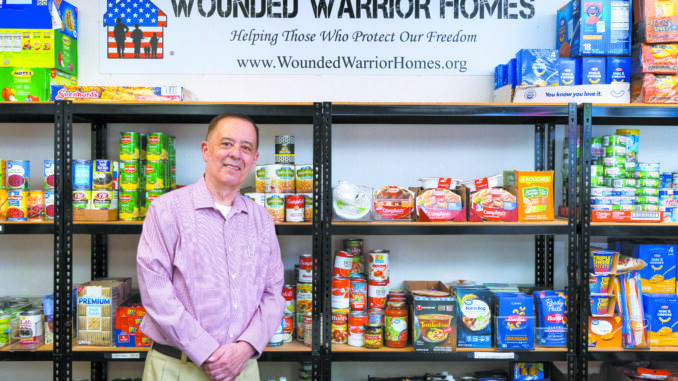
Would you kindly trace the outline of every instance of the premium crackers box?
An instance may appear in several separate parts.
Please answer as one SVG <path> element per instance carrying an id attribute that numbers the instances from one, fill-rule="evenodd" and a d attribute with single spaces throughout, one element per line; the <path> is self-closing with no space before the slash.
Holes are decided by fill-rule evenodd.
<path id="1" fill-rule="evenodd" d="M 119 304 L 123 302 L 122 298 L 125 293 L 125 282 L 113 280 L 103 281 L 92 281 L 85 283 L 78 287 L 78 326 L 77 341 L 79 345 L 111 346 L 115 344 L 114 333 L 115 335 L 115 319 L 116 309 Z"/>

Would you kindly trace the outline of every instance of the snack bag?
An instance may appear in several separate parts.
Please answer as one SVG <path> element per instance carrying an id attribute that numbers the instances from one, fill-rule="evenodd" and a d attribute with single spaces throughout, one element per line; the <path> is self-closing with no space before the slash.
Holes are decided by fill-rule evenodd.
<path id="1" fill-rule="evenodd" d="M 518 188 L 518 217 L 519 221 L 549 221 L 554 219 L 553 175 L 553 171 L 520 172 L 516 172 L 516 181 Z"/>

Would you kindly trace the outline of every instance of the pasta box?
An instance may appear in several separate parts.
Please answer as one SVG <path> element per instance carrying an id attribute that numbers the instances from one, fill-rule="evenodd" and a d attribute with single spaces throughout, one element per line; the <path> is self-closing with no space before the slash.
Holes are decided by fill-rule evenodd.
<path id="1" fill-rule="evenodd" d="M 619 316 L 614 316 L 612 317 L 589 317 L 588 332 L 588 345 L 590 348 L 609 349 L 621 349 L 622 340 L 621 333 L 622 318 Z"/>
<path id="2" fill-rule="evenodd" d="M 613 243 L 615 249 L 623 255 L 629 256 L 640 259 L 647 264 L 644 268 L 639 271 L 641 282 L 642 291 L 650 293 L 676 293 L 676 272 L 678 246 L 674 244 L 668 244 L 654 243 L 646 241 L 623 240 L 619 240 Z"/>
<path id="3" fill-rule="evenodd" d="M 671 294 L 643 294 L 643 301 L 645 312 L 645 319 L 647 322 L 648 337 L 650 346 L 678 346 L 678 329 L 676 326 L 678 323 L 678 296 Z"/>
<path id="4" fill-rule="evenodd" d="M 492 318 L 493 294 L 488 288 L 481 286 L 455 286 L 452 292 L 457 304 L 456 308 L 457 312 L 457 347 L 490 348 L 492 345 L 492 333 L 493 329 Z"/>
<path id="5" fill-rule="evenodd" d="M 468 190 L 463 184 L 453 189 L 438 188 L 434 189 L 415 188 L 416 200 L 416 213 L 418 221 L 423 222 L 449 221 L 464 222 L 468 220 L 467 216 Z"/>
<path id="6" fill-rule="evenodd" d="M 534 349 L 534 330 L 535 326 L 534 305 L 534 299 L 530 296 L 520 293 L 495 293 L 496 339 L 495 347 L 498 349 Z"/>
<path id="7" fill-rule="evenodd" d="M 412 281 L 406 281 L 405 283 L 411 303 L 411 322 L 412 341 L 415 352 L 451 352 L 456 350 L 456 342 L 457 332 L 455 308 L 456 304 L 454 298 L 450 295 L 449 290 L 442 282 Z"/>

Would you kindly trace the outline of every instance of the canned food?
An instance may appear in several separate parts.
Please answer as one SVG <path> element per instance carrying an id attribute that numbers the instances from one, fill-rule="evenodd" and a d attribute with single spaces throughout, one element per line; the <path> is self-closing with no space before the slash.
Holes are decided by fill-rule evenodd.
<path id="1" fill-rule="evenodd" d="M 335 253 L 335 257 L 333 271 L 333 276 L 348 277 L 351 275 L 351 271 L 353 263 L 353 255 L 347 252 L 343 251 L 338 251 Z"/>
<path id="2" fill-rule="evenodd" d="M 313 191 L 313 166 L 309 164 L 304 165 L 299 165 L 295 166 L 295 185 L 297 193 L 308 193 Z"/>
<path id="3" fill-rule="evenodd" d="M 164 191 L 148 191 L 146 192 L 145 193 L 145 211 L 147 211 L 150 207 L 151 203 L 157 198 L 165 193 Z M 145 217 L 145 212 L 144 215 Z"/>
<path id="4" fill-rule="evenodd" d="M 94 160 L 92 163 L 92 189 L 113 190 L 113 170 L 111 161 L 107 160 Z"/>
<path id="5" fill-rule="evenodd" d="M 255 168 L 255 189 L 257 193 L 262 193 L 270 192 L 270 182 L 268 176 L 267 169 L 265 165 L 257 165 Z"/>
<path id="6" fill-rule="evenodd" d="M 249 199 L 253 201 L 257 204 L 265 208 L 266 206 L 266 194 L 264 193 L 245 193 L 244 196 Z"/>
<path id="7" fill-rule="evenodd" d="M 659 211 L 659 206 L 657 205 L 647 204 L 643 204 L 641 205 L 634 205 L 634 211 L 640 211 L 655 212 Z"/>
<path id="8" fill-rule="evenodd" d="M 45 191 L 45 206 L 44 211 L 45 219 L 48 220 L 54 220 L 54 203 L 55 199 L 54 192 L 53 190 L 51 191 Z"/>
<path id="9" fill-rule="evenodd" d="M 313 264 L 313 259 L 311 254 L 301 254 L 299 261 L 299 282 L 304 283 L 308 283 L 312 282 L 313 278 L 312 274 Z"/>
<path id="10" fill-rule="evenodd" d="M 147 135 L 146 156 L 146 160 L 151 161 L 159 161 L 168 159 L 168 154 L 167 150 L 168 144 L 168 138 L 167 134 L 163 133 L 159 133 L 148 133 Z"/>
<path id="11" fill-rule="evenodd" d="M 166 179 L 167 179 L 167 161 L 146 161 L 145 173 L 146 189 L 148 191 L 157 191 L 164 190 L 167 185 Z"/>
<path id="12" fill-rule="evenodd" d="M 673 173 L 673 187 L 674 189 L 678 189 L 678 173 Z"/>
<path id="13" fill-rule="evenodd" d="M 632 205 L 636 203 L 637 198 L 635 197 L 612 197 L 613 203 L 613 205 Z"/>
<path id="14" fill-rule="evenodd" d="M 675 192 L 674 189 L 670 188 L 661 188 L 663 189 L 658 189 L 657 196 L 661 196 L 659 197 L 666 196 L 672 196 L 676 194 L 678 194 L 678 192 Z"/>
<path id="15" fill-rule="evenodd" d="M 639 142 L 639 129 L 617 129 L 615 133 L 616 135 L 627 136 L 627 159 L 630 161 L 637 161 Z"/>
<path id="16" fill-rule="evenodd" d="M 7 202 L 7 221 L 27 221 L 27 203 L 28 191 L 8 191 Z"/>
<path id="17" fill-rule="evenodd" d="M 594 205 L 612 205 L 613 203 L 612 197 L 591 197 L 591 204 Z"/>
<path id="18" fill-rule="evenodd" d="M 287 314 L 287 313 L 283 315 L 282 321 L 283 337 L 283 342 L 288 343 L 292 342 L 293 338 L 294 328 L 295 324 L 294 323 L 294 318 L 293 314 Z"/>
<path id="19" fill-rule="evenodd" d="M 605 155 L 604 154 L 603 146 L 601 137 L 592 137 L 591 140 L 591 153 L 593 157 L 597 157 Z"/>
<path id="20" fill-rule="evenodd" d="M 364 274 L 364 268 L 362 260 L 364 248 L 364 241 L 361 239 L 345 239 L 343 242 L 343 246 L 345 251 L 351 253 L 353 256 L 353 267 L 351 271 L 352 274 Z"/>
<path id="21" fill-rule="evenodd" d="M 624 158 L 626 158 L 626 147 L 624 146 L 606 146 L 608 147 L 604 147 L 605 155 L 605 157 L 614 157 L 618 156 Z"/>
<path id="22" fill-rule="evenodd" d="M 614 196 L 629 197 L 633 197 L 637 196 L 636 192 L 636 188 L 614 188 L 613 195 Z"/>
<path id="23" fill-rule="evenodd" d="M 596 187 L 605 186 L 604 183 L 604 177 L 602 176 L 591 176 L 591 185 L 592 187 Z"/>
<path id="24" fill-rule="evenodd" d="M 331 334 L 333 343 L 346 344 L 348 337 L 348 310 L 344 309 L 332 309 L 332 317 Z"/>
<path id="25" fill-rule="evenodd" d="M 303 222 L 304 218 L 304 195 L 300 194 L 290 194 L 285 197 L 286 202 L 285 206 L 286 222 Z"/>
<path id="26" fill-rule="evenodd" d="M 53 160 L 44 160 L 43 165 L 43 174 L 44 190 L 53 190 L 55 185 L 55 178 L 54 173 L 55 169 Z"/>
<path id="27" fill-rule="evenodd" d="M 141 134 L 137 132 L 120 132 L 120 139 L 119 156 L 121 161 L 141 160 L 142 143 Z"/>
<path id="28" fill-rule="evenodd" d="M 294 164 L 295 148 L 295 141 L 294 136 L 275 136 L 275 164 Z"/>
<path id="29" fill-rule="evenodd" d="M 358 311 L 353 311 L 348 314 L 348 337 L 347 341 L 348 345 L 359 347 L 364 346 L 364 334 L 367 322 L 368 322 L 368 317 L 366 313 Z"/>
<path id="30" fill-rule="evenodd" d="M 673 174 L 669 172 L 665 172 L 660 175 L 660 183 L 661 181 L 660 187 L 663 188 L 672 188 L 673 186 Z"/>
<path id="31" fill-rule="evenodd" d="M 304 342 L 304 335 L 305 331 L 304 326 L 304 318 L 306 314 L 312 315 L 311 314 L 310 312 L 306 313 L 299 313 L 295 314 L 296 330 L 296 337 L 298 341 Z"/>
<path id="32" fill-rule="evenodd" d="M 37 346 L 43 344 L 43 332 L 42 311 L 36 310 L 28 310 L 30 311 L 23 312 L 19 314 L 19 343 L 23 346 Z"/>
<path id="33" fill-rule="evenodd" d="M 88 160 L 75 160 L 72 162 L 73 174 L 73 190 L 84 190 L 91 189 L 92 185 L 92 162 Z"/>
<path id="34" fill-rule="evenodd" d="M 388 281 L 378 281 L 370 280 L 368 283 L 368 305 L 370 309 L 384 309 L 386 306 L 386 298 L 388 291 L 387 289 L 388 285 Z"/>
<path id="35" fill-rule="evenodd" d="M 6 166 L 6 173 L 7 177 L 6 182 L 6 186 L 8 190 L 22 190 L 26 191 L 30 189 L 30 162 L 21 160 L 8 160 Z"/>
<path id="36" fill-rule="evenodd" d="M 136 160 L 130 161 L 122 161 L 120 165 L 119 177 L 120 179 L 120 188 L 124 191 L 136 191 L 140 190 L 141 178 L 145 176 L 145 172 L 141 172 L 142 167 L 145 171 L 145 167 L 140 161 Z"/>
<path id="37" fill-rule="evenodd" d="M 356 311 L 365 311 L 367 308 L 367 302 L 368 298 L 367 289 L 367 282 L 364 278 L 351 277 L 350 280 L 350 287 L 349 291 L 350 305 L 351 310 Z"/>
<path id="38" fill-rule="evenodd" d="M 389 260 L 390 252 L 387 250 L 370 250 L 369 253 L 369 281 L 387 281 L 389 278 Z"/>
<path id="39" fill-rule="evenodd" d="M 119 219 L 128 221 L 133 220 L 137 220 L 139 217 L 139 191 L 120 191 L 119 210 Z"/>
<path id="40" fill-rule="evenodd" d="M 0 309 L 0 348 L 7 346 L 9 343 L 10 335 L 9 337 L 10 327 L 11 314 L 4 312 Z"/>
<path id="41" fill-rule="evenodd" d="M 620 157 L 616 156 L 618 157 L 607 157 L 603 158 L 603 166 L 606 167 L 625 167 L 626 163 L 626 161 L 625 157 Z M 635 167 L 635 162 L 634 164 L 634 169 Z M 592 173 L 593 175 L 593 170 Z"/>
<path id="42" fill-rule="evenodd" d="M 628 138 L 626 136 L 616 135 L 605 135 L 607 136 L 603 136 L 602 141 L 603 146 L 607 147 L 608 146 L 622 146 L 627 147 L 627 142 Z"/>
<path id="43" fill-rule="evenodd" d="M 633 211 L 635 205 L 631 204 L 616 204 L 612 205 L 612 211 Z"/>
<path id="44" fill-rule="evenodd" d="M 73 209 L 90 209 L 90 203 L 92 192 L 91 190 L 85 190 L 79 189 L 81 190 L 74 190 L 72 198 L 73 200 Z"/>
<path id="45" fill-rule="evenodd" d="M 284 222 L 285 214 L 285 195 L 278 193 L 266 194 L 266 208 L 273 218 L 274 222 Z"/>
<path id="46" fill-rule="evenodd" d="M 313 333 L 312 328 L 313 322 L 312 315 L 313 314 L 309 313 L 305 315 L 304 316 L 304 345 L 308 346 L 312 346 L 312 339 Z"/>
<path id="47" fill-rule="evenodd" d="M 267 178 L 270 179 L 270 192 L 275 193 L 295 193 L 295 169 L 294 165 L 284 164 L 275 164 L 266 166 Z"/>
<path id="48" fill-rule="evenodd" d="M 658 187 L 660 184 L 659 179 L 661 174 L 657 171 L 636 171 L 632 174 L 634 175 L 633 177 L 637 179 L 653 179 L 657 180 Z"/>
<path id="49" fill-rule="evenodd" d="M 171 163 L 170 177 L 171 183 L 171 189 L 175 189 L 177 188 L 176 179 L 176 162 L 174 161 L 172 162 Z"/>
<path id="50" fill-rule="evenodd" d="M 653 188 L 651 187 L 657 188 L 661 185 L 659 180 L 655 179 L 638 179 L 637 182 L 637 186 L 640 187 Z"/>
<path id="51" fill-rule="evenodd" d="M 168 139 L 168 159 L 171 160 L 176 160 L 176 137 L 174 136 L 169 136 Z"/>
<path id="52" fill-rule="evenodd" d="M 622 167 L 605 167 L 604 170 L 604 176 L 607 178 L 622 178 L 626 177 L 626 170 Z"/>
<path id="53" fill-rule="evenodd" d="M 295 294 L 295 290 L 293 285 L 285 284 L 282 290 L 282 294 L 285 301 L 284 314 L 291 314 L 295 313 L 296 309 Z"/>
<path id="54" fill-rule="evenodd" d="M 659 189 L 657 188 L 647 188 L 643 187 L 645 188 L 636 188 L 636 196 L 658 196 L 659 194 Z"/>
<path id="55" fill-rule="evenodd" d="M 93 190 L 91 198 L 91 209 L 98 210 L 103 210 L 118 209 L 113 207 L 115 198 L 117 196 L 115 191 L 109 190 Z"/>
<path id="56" fill-rule="evenodd" d="M 6 160 L 2 159 L 0 159 L 0 190 L 2 190 L 6 189 L 6 163 L 7 165 Z"/>
<path id="57" fill-rule="evenodd" d="M 27 221 L 44 221 L 44 216 L 45 200 L 44 191 L 33 190 L 28 192 L 26 204 L 27 212 Z"/>
<path id="58" fill-rule="evenodd" d="M 348 309 L 350 304 L 349 301 L 349 297 L 350 279 L 347 277 L 338 277 L 336 276 L 332 278 L 332 290 L 331 305 L 333 309 Z"/>
<path id="59" fill-rule="evenodd" d="M 659 172 L 660 170 L 660 163 L 656 162 L 637 162 L 636 165 L 636 171 L 645 172 Z"/>
<path id="60" fill-rule="evenodd" d="M 609 197 L 613 196 L 613 189 L 615 188 L 607 187 L 594 187 L 596 188 L 591 188 L 591 196 L 594 197 Z"/>
<path id="61" fill-rule="evenodd" d="M 312 311 L 312 284 L 308 283 L 298 283 L 296 289 L 296 308 L 297 312 L 303 313 Z"/>
<path id="62" fill-rule="evenodd" d="M 591 176 L 603 176 L 604 172 L 604 166 L 598 165 L 591 165 Z"/>
<path id="63" fill-rule="evenodd" d="M 312 221 L 313 219 L 313 195 L 311 194 L 304 194 L 304 221 Z"/>
<path id="64" fill-rule="evenodd" d="M 592 211 L 611 211 L 613 210 L 613 206 L 611 205 L 592 205 L 591 208 Z"/>
<path id="65" fill-rule="evenodd" d="M 281 319 L 280 323 L 276 329 L 276 330 L 273 335 L 269 341 L 268 345 L 272 347 L 282 346 L 283 344 L 283 319 Z"/>

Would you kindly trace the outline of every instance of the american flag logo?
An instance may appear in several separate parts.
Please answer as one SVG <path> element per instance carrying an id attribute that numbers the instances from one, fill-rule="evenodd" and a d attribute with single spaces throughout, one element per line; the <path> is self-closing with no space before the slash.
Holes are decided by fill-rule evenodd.
<path id="1" fill-rule="evenodd" d="M 167 15 L 149 0 L 107 0 L 107 10 L 103 18 L 103 25 L 107 30 L 107 58 L 112 59 L 118 58 L 135 59 L 162 59 L 164 55 L 164 29 L 167 25 Z"/>

